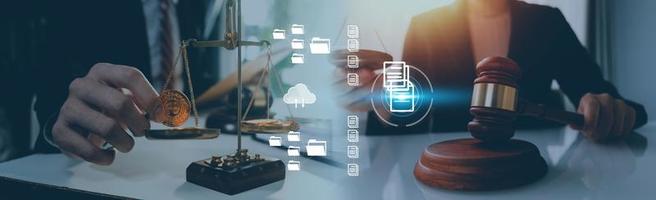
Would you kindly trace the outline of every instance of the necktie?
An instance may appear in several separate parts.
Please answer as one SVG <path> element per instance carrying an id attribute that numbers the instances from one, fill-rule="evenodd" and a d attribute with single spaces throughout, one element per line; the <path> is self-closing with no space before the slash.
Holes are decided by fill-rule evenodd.
<path id="1" fill-rule="evenodd" d="M 171 0 L 160 0 L 160 10 L 161 14 L 160 23 L 160 35 L 161 65 L 162 69 L 160 74 L 158 78 L 160 79 L 162 85 L 162 89 L 173 87 L 176 85 L 175 66 L 174 59 L 173 34 L 172 21 L 169 9 L 173 9 Z"/>

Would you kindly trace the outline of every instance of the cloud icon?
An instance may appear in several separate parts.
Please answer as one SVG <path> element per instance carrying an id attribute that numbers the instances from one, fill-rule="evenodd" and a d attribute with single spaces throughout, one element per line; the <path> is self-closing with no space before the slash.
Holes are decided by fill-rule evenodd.
<path id="1" fill-rule="evenodd" d="M 303 108 L 306 104 L 312 104 L 316 102 L 316 98 L 315 94 L 312 93 L 305 84 L 299 83 L 294 86 L 288 89 L 287 93 L 283 96 L 283 101 L 287 104 L 294 104 L 296 109 L 297 108 L 299 103 Z"/>

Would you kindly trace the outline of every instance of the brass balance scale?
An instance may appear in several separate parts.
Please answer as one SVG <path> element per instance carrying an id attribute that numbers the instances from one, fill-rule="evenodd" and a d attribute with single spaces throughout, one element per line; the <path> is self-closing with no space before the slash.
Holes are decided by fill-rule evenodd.
<path id="1" fill-rule="evenodd" d="M 262 46 L 267 48 L 268 58 L 266 66 L 257 83 L 259 88 L 270 71 L 271 59 L 271 44 L 267 41 L 242 41 L 239 37 L 241 30 L 241 9 L 240 0 L 228 0 L 226 4 L 227 25 L 224 40 L 202 41 L 191 39 L 182 41 L 174 63 L 177 64 L 181 56 L 187 80 L 191 102 L 182 91 L 172 89 L 169 85 L 173 73 L 170 74 L 160 94 L 159 110 L 156 114 L 156 119 L 163 119 L 162 124 L 173 128 L 169 129 L 147 130 L 146 137 L 150 139 L 210 139 L 218 137 L 220 130 L 199 127 L 199 116 L 196 107 L 196 102 L 191 79 L 187 54 L 187 47 L 202 48 L 225 48 L 229 50 L 237 49 L 237 78 L 238 84 L 237 123 L 242 125 L 236 127 L 237 139 L 237 149 L 234 154 L 219 156 L 214 156 L 191 163 L 186 170 L 186 181 L 231 195 L 281 180 L 285 178 L 285 165 L 281 160 L 274 158 L 267 158 L 258 154 L 250 155 L 247 149 L 243 149 L 241 143 L 241 136 L 243 131 L 263 133 L 284 133 L 288 131 L 300 129 L 297 123 L 293 120 L 281 120 L 271 119 L 268 112 L 269 98 L 267 92 L 267 118 L 245 121 L 245 117 L 253 104 L 255 98 L 251 98 L 250 102 L 246 109 L 246 113 L 242 118 L 242 98 L 243 86 L 242 81 L 241 46 Z M 194 116 L 194 126 L 187 128 L 178 128 L 188 120 L 191 112 Z"/>

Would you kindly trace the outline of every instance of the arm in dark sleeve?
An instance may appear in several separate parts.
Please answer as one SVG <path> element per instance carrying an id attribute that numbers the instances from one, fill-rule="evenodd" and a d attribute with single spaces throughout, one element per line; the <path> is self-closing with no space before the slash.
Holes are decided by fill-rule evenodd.
<path id="1" fill-rule="evenodd" d="M 68 64 L 68 57 L 73 45 L 66 42 L 71 40 L 63 21 L 67 20 L 60 15 L 52 13 L 60 8 L 58 6 L 57 9 L 48 9 L 46 16 L 46 21 L 43 47 L 37 52 L 40 59 L 34 72 L 38 82 L 36 84 L 36 100 L 34 108 L 40 127 L 39 133 L 35 145 L 35 152 L 50 153 L 59 152 L 58 148 L 50 143 L 52 136 L 51 129 L 57 119 L 59 111 L 68 94 L 68 85 L 73 78 L 72 72 Z M 55 7 L 56 5 L 48 5 Z"/>
<path id="2" fill-rule="evenodd" d="M 573 104 L 578 106 L 580 99 L 587 93 L 607 93 L 615 98 L 622 99 L 636 111 L 636 120 L 634 128 L 640 127 L 646 123 L 647 119 L 647 115 L 643 106 L 635 102 L 622 98 L 615 87 L 603 78 L 600 68 L 591 57 L 582 45 L 560 11 L 555 8 L 553 13 L 549 18 L 549 22 L 554 28 L 554 37 L 550 39 L 554 46 L 550 51 L 552 56 L 547 58 L 552 62 L 552 66 L 556 68 L 555 78 L 558 82 L 562 91 L 566 94 Z"/>

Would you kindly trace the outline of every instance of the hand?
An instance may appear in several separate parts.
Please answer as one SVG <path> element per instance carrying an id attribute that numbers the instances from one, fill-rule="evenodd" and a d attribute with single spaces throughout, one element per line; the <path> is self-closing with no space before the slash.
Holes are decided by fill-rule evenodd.
<path id="1" fill-rule="evenodd" d="M 602 94 L 594 94 L 588 93 L 581 98 L 578 108 L 578 112 L 584 115 L 585 121 L 585 125 L 582 127 L 572 126 L 572 128 L 579 130 L 587 137 L 595 141 L 606 141 L 611 139 L 620 138 L 631 133 L 635 122 L 636 114 L 635 110 L 631 107 L 625 104 L 624 100 L 616 99 L 606 93 Z"/>
<path id="2" fill-rule="evenodd" d="M 333 83 L 335 90 L 341 92 L 338 97 L 338 102 L 342 103 L 342 106 L 352 112 L 366 112 L 372 109 L 370 104 L 371 90 L 372 85 L 377 76 L 372 69 L 360 66 L 356 71 L 351 73 L 357 73 L 359 78 L 359 86 L 349 86 L 346 79 L 348 71 L 344 69 L 338 69 L 335 74 L 335 78 L 336 82 Z"/>
<path id="3" fill-rule="evenodd" d="M 75 79 L 69 86 L 69 95 L 60 110 L 59 115 L 52 129 L 53 140 L 62 151 L 78 156 L 87 161 L 107 166 L 113 162 L 116 152 L 112 149 L 104 150 L 100 148 L 105 142 L 109 143 L 121 152 L 128 152 L 134 147 L 134 140 L 126 131 L 126 127 L 136 136 L 143 136 L 150 125 L 148 120 L 145 116 L 146 111 L 151 111 L 158 101 L 158 94 L 140 71 L 132 67 L 102 63 L 98 63 L 93 66 L 85 77 Z"/>

